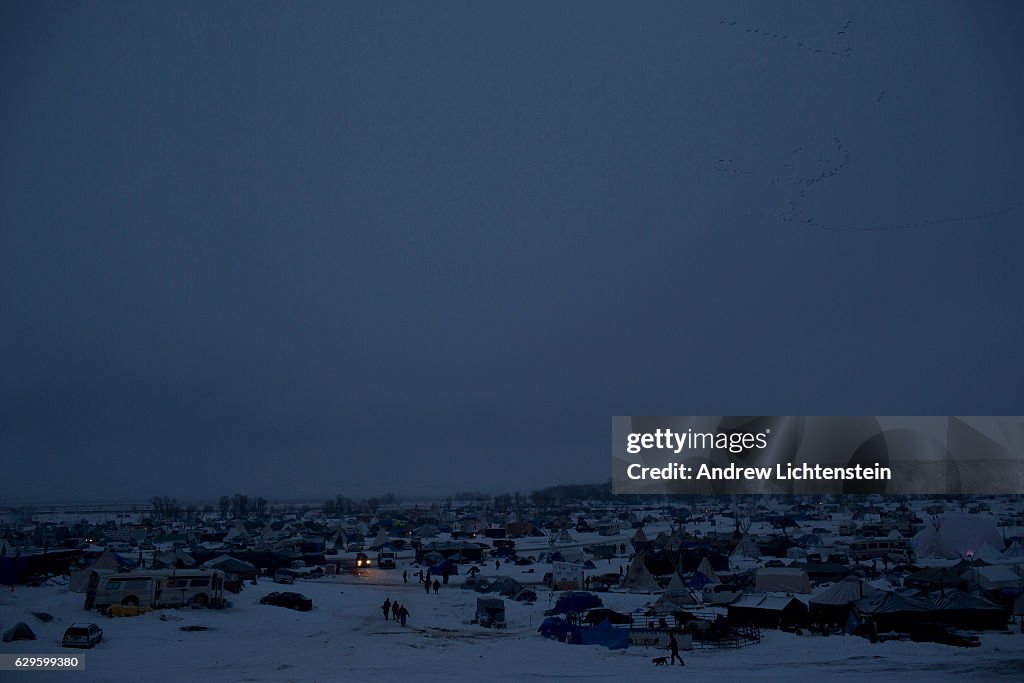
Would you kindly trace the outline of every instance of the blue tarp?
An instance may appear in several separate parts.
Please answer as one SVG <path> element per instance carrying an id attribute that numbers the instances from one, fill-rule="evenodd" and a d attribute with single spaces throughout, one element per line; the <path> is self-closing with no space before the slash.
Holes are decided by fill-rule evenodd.
<path id="1" fill-rule="evenodd" d="M 558 617 L 547 617 L 537 630 L 543 637 L 555 638 L 562 642 L 568 642 L 574 644 L 598 645 L 612 649 L 623 649 L 629 646 L 629 630 L 625 628 L 614 628 L 607 619 L 597 626 L 578 626 L 569 624 L 566 620 Z"/>
<path id="2" fill-rule="evenodd" d="M 629 630 L 625 628 L 614 628 L 606 618 L 600 625 L 593 627 L 580 627 L 580 639 L 583 644 L 598 645 L 614 650 L 627 648 L 629 645 Z"/>
<path id="3" fill-rule="evenodd" d="M 712 581 L 708 576 L 700 572 L 696 572 L 687 585 L 689 588 L 698 590 L 703 588 L 704 586 Z"/>
<path id="4" fill-rule="evenodd" d="M 541 635 L 547 638 L 555 638 L 564 641 L 565 633 L 570 631 L 570 626 L 565 620 L 559 617 L 550 616 L 544 619 L 538 631 Z"/>

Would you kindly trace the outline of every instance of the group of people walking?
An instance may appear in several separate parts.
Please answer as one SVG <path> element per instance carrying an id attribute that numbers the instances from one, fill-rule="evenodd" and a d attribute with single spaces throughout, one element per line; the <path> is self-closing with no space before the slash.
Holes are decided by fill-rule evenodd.
<path id="1" fill-rule="evenodd" d="M 405 626 L 410 613 L 405 606 L 399 604 L 397 600 L 393 602 L 387 597 L 381 607 L 384 618 L 400 622 L 402 626 Z"/>

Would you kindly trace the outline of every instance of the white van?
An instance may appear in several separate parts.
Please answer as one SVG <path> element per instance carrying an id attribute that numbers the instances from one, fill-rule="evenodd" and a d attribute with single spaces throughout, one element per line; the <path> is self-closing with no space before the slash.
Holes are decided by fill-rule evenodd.
<path id="1" fill-rule="evenodd" d="M 116 572 L 104 570 L 93 570 L 86 593 L 86 609 L 101 608 L 111 605 L 133 605 L 155 607 L 199 606 L 222 607 L 224 603 L 223 592 L 224 574 L 218 570 L 143 570 L 128 572 Z"/>

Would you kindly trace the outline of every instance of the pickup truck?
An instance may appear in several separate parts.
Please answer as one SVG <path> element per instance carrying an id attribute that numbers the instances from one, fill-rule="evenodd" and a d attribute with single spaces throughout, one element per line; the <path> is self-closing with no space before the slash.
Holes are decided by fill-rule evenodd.
<path id="1" fill-rule="evenodd" d="M 396 566 L 396 553 L 391 550 L 381 550 L 378 555 L 378 567 L 382 569 L 394 569 Z"/>

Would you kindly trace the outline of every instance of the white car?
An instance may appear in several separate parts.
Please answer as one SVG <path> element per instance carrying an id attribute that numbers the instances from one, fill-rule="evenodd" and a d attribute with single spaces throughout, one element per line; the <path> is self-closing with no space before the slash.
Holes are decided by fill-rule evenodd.
<path id="1" fill-rule="evenodd" d="M 97 625 L 93 623 L 74 623 L 67 628 L 62 639 L 62 647 L 69 647 L 91 648 L 102 641 L 102 629 Z"/>

